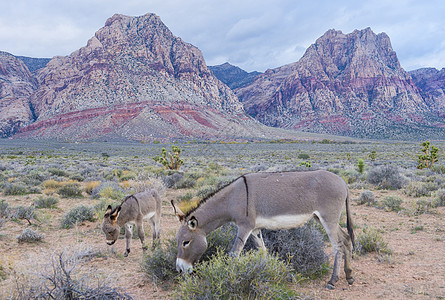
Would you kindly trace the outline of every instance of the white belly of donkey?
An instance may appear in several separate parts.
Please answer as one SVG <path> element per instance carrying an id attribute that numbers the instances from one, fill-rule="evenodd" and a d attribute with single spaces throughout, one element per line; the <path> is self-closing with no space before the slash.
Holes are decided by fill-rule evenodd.
<path id="1" fill-rule="evenodd" d="M 307 222 L 313 217 L 313 213 L 309 214 L 291 215 L 283 215 L 271 217 L 267 217 L 257 216 L 255 223 L 255 229 L 261 228 L 273 230 L 285 229 L 289 229 L 297 227 Z"/>

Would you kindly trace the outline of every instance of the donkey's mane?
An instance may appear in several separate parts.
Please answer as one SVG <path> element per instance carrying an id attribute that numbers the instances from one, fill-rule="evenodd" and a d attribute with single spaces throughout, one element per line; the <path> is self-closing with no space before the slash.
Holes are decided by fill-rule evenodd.
<path id="1" fill-rule="evenodd" d="M 193 213 L 198 209 L 200 208 L 202 204 L 206 203 L 208 199 L 212 198 L 214 196 L 222 190 L 236 181 L 246 175 L 242 175 L 233 180 L 216 190 L 207 195 L 207 196 L 198 202 L 196 206 L 185 213 L 185 219 L 186 219 Z"/>

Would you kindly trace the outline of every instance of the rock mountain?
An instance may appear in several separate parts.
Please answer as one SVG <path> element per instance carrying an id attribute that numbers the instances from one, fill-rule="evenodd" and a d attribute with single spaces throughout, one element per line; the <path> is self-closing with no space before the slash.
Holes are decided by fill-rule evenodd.
<path id="1" fill-rule="evenodd" d="M 369 28 L 344 34 L 340 31 L 330 30 L 309 47 L 303 57 L 297 62 L 260 73 L 249 73 L 228 64 L 208 68 L 199 49 L 174 36 L 155 14 L 147 14 L 138 18 L 116 14 L 88 41 L 86 46 L 65 57 L 55 57 L 51 60 L 20 58 L 0 51 L 0 137 L 28 137 L 70 139 L 124 138 L 137 140 L 172 139 L 223 139 L 239 137 L 270 138 L 294 138 L 302 133 L 278 131 L 260 124 L 288 129 L 361 137 L 382 138 L 443 138 L 445 134 L 445 70 L 423 69 L 407 73 L 402 69 L 386 33 L 376 34 Z M 32 69 L 31 73 L 25 63 Z"/>
<path id="2" fill-rule="evenodd" d="M 207 67 L 199 49 L 174 36 L 157 15 L 149 14 L 139 17 L 131 17 L 117 14 L 107 20 L 105 25 L 89 40 L 86 46 L 65 57 L 54 57 L 46 66 L 36 72 L 36 80 L 29 79 L 29 71 L 23 70 L 20 79 L 28 84 L 27 93 L 21 102 L 11 98 L 9 102 L 22 103 L 21 118 L 10 120 L 8 124 L 15 123 L 7 129 L 3 129 L 3 137 L 20 129 L 16 136 L 55 138 L 85 139 L 101 137 L 118 137 L 143 140 L 181 138 L 187 137 L 200 138 L 220 138 L 238 136 L 260 135 L 264 126 L 246 115 L 241 104 L 233 92 L 213 75 Z M 17 80 L 11 80 L 13 86 L 17 86 Z M 1 119 L 5 119 L 2 108 Z"/>
<path id="3" fill-rule="evenodd" d="M 363 30 L 357 30 L 349 34 L 344 34 L 340 31 L 330 30 L 309 47 L 302 58 L 297 62 L 267 71 L 258 77 L 249 85 L 235 90 L 237 95 L 243 103 L 247 113 L 266 125 L 278 127 L 352 136 L 378 138 L 415 137 L 422 132 L 427 135 L 433 134 L 445 136 L 442 129 L 445 122 L 437 115 L 443 112 L 444 102 L 443 91 L 428 79 L 433 78 L 443 82 L 443 72 L 418 72 L 415 80 L 401 67 L 396 55 L 391 46 L 389 37 L 384 33 L 376 34 L 369 28 Z"/>

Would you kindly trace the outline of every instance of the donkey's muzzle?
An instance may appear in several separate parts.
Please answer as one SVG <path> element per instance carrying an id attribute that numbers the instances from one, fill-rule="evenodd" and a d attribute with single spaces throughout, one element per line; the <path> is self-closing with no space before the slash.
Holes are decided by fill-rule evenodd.
<path id="1" fill-rule="evenodd" d="M 115 240 L 107 240 L 107 244 L 109 245 L 113 245 L 115 242 Z"/>
<path id="2" fill-rule="evenodd" d="M 189 263 L 183 259 L 179 258 L 177 258 L 176 263 L 176 270 L 179 272 L 191 273 L 193 272 L 193 268 L 192 264 Z"/>

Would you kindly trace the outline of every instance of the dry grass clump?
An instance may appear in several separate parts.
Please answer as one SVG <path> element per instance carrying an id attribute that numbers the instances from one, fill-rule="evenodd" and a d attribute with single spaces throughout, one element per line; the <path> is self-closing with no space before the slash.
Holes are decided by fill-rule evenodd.
<path id="1" fill-rule="evenodd" d="M 17 237 L 18 242 L 21 243 L 27 242 L 28 243 L 33 243 L 38 242 L 44 239 L 44 235 L 39 233 L 35 231 L 30 228 L 25 228 L 22 233 L 18 236 Z"/>

